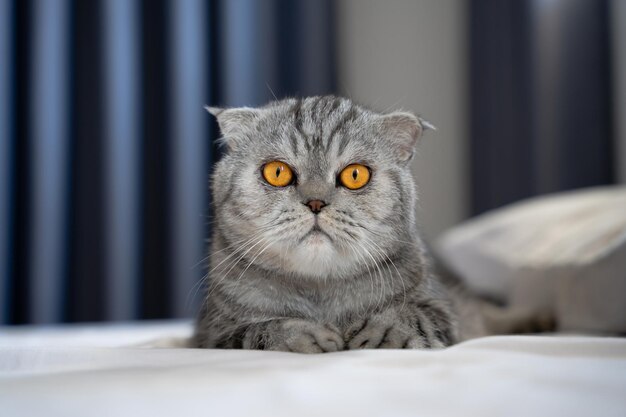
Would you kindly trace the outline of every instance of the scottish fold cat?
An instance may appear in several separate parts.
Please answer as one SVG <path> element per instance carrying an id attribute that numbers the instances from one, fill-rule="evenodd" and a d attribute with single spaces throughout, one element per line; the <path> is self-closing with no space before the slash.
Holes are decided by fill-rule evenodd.
<path id="1" fill-rule="evenodd" d="M 218 119 L 226 154 L 215 166 L 211 184 L 215 210 L 206 293 L 193 340 L 196 347 L 259 349 L 313 353 L 365 348 L 434 348 L 447 346 L 467 336 L 457 317 L 470 315 L 475 308 L 457 300 L 459 292 L 450 292 L 433 273 L 430 259 L 417 229 L 415 216 L 416 186 L 410 170 L 410 163 L 417 144 L 428 124 L 409 112 L 378 113 L 339 96 L 320 96 L 307 98 L 279 100 L 259 108 L 207 109 Z M 485 331 L 483 322 L 472 326 L 480 333 Z"/>

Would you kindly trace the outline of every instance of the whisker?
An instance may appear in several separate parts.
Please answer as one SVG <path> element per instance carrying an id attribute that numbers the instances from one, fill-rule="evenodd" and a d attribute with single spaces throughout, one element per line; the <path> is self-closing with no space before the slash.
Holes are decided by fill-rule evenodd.
<path id="1" fill-rule="evenodd" d="M 380 279 L 380 293 L 376 306 L 376 310 L 378 310 L 382 304 L 384 300 L 383 285 L 384 287 L 384 279 L 381 268 L 380 267 L 378 263 L 372 255 L 368 249 L 363 246 L 362 246 L 366 253 L 372 260 L 373 261 L 378 272 L 378 276 Z M 366 241 L 362 241 L 363 244 L 366 244 Z"/>
<path id="2" fill-rule="evenodd" d="M 370 303 L 374 303 L 374 278 L 371 271 L 369 264 L 361 254 L 355 248 L 351 243 L 347 242 L 350 246 L 351 248 L 354 252 L 367 268 L 369 277 L 370 279 Z"/>
<path id="3" fill-rule="evenodd" d="M 239 281 L 239 280 L 262 253 L 266 250 L 275 243 L 270 241 L 270 242 L 265 245 L 254 257 L 248 264 L 247 266 L 236 279 L 235 282 Z"/>
<path id="4" fill-rule="evenodd" d="M 370 243 L 377 248 L 378 248 L 378 252 L 386 257 L 386 258 L 391 264 L 394 268 L 401 283 L 403 288 L 403 302 L 400 311 L 404 309 L 406 301 L 406 285 L 403 277 L 400 273 L 398 269 L 392 259 L 376 244 L 373 240 L 369 240 Z"/>
<path id="5" fill-rule="evenodd" d="M 225 274 L 220 274 L 220 279 L 210 286 L 207 292 L 206 298 L 208 299 L 217 286 L 227 277 L 230 272 L 243 258 L 247 253 L 264 240 L 265 238 L 261 237 L 253 243 L 241 256 L 227 265 L 224 269 L 229 268 Z M 223 261 L 210 272 L 212 272 L 224 262 Z M 229 257 L 236 253 L 240 252 L 235 252 L 229 256 Z"/>
<path id="6" fill-rule="evenodd" d="M 266 223 L 256 226 L 257 231 L 256 231 L 255 235 L 258 235 L 258 233 L 263 231 L 268 230 L 276 226 L 281 219 L 279 218 L 283 215 L 292 211 L 284 211 L 279 214 L 276 218 L 272 219 Z M 210 258 L 211 255 L 222 252 L 222 251 L 230 249 L 234 245 L 238 245 L 246 240 L 245 238 L 234 243 L 228 243 L 226 247 L 220 250 L 216 251 L 212 251 L 206 256 L 192 266 L 191 269 L 196 268 L 200 264 Z M 234 216 L 237 217 L 242 217 L 240 216 Z"/>

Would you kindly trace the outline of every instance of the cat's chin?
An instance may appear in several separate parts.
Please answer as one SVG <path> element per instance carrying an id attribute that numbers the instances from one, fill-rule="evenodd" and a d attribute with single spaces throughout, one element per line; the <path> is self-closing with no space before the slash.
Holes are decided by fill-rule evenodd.
<path id="1" fill-rule="evenodd" d="M 328 234 L 317 227 L 316 229 L 313 229 L 308 233 L 301 239 L 300 244 L 306 247 L 311 250 L 315 251 L 320 250 L 320 247 L 325 246 L 332 246 L 332 240 Z"/>
<path id="2" fill-rule="evenodd" d="M 311 278 L 327 279 L 332 278 L 340 278 L 345 275 L 354 268 L 354 262 L 348 254 L 339 252 L 328 235 L 321 232 L 310 233 L 299 241 L 298 245 L 276 250 L 277 254 L 281 254 L 280 268 L 286 272 L 294 273 L 303 276 Z"/>

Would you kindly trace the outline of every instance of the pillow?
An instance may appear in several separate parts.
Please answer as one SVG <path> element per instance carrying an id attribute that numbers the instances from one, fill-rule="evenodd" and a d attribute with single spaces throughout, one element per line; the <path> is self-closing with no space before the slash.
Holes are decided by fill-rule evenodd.
<path id="1" fill-rule="evenodd" d="M 438 240 L 434 247 L 435 252 L 450 269 L 463 279 L 470 289 L 480 294 L 495 298 L 513 307 L 524 307 L 539 311 L 553 310 L 560 331 L 573 331 L 626 333 L 626 186 L 593 188 L 544 196 L 523 201 L 479 216 L 451 229 Z"/>

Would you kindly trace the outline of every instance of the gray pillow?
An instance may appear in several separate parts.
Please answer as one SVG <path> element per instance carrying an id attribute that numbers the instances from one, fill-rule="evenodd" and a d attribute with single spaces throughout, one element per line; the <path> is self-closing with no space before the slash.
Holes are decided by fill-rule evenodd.
<path id="1" fill-rule="evenodd" d="M 626 187 L 600 187 L 533 198 L 479 216 L 451 229 L 436 242 L 434 249 L 438 256 L 476 292 L 496 298 L 514 307 L 532 308 L 538 311 L 553 310 L 560 330 L 597 332 L 626 333 Z"/>

